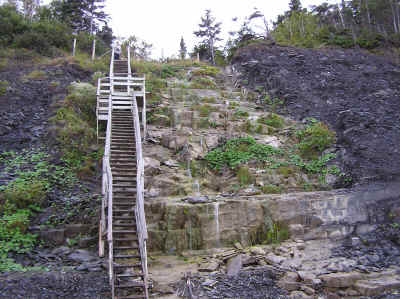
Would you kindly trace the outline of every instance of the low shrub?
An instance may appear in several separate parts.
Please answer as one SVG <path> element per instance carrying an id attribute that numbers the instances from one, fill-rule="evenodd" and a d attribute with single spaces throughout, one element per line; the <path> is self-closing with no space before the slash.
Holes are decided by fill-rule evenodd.
<path id="1" fill-rule="evenodd" d="M 236 174 L 239 182 L 241 186 L 245 186 L 254 183 L 255 179 L 248 167 L 244 166 L 243 166 L 238 169 Z"/>
<path id="2" fill-rule="evenodd" d="M 26 233 L 29 223 L 29 218 L 32 213 L 28 210 L 19 210 L 13 214 L 6 214 L 0 217 L 0 272 L 11 271 L 20 271 L 25 269 L 20 264 L 16 264 L 14 260 L 8 257 L 11 252 L 20 254 L 22 253 L 26 253 L 32 250 L 36 242 L 36 236 L 32 234 Z"/>
<path id="3" fill-rule="evenodd" d="M 216 83 L 211 79 L 207 77 L 196 77 L 192 79 L 190 87 L 194 89 L 216 89 L 217 87 Z"/>
<path id="4" fill-rule="evenodd" d="M 0 81 L 0 96 L 2 96 L 6 94 L 8 86 L 9 86 L 9 83 L 6 81 Z"/>
<path id="5" fill-rule="evenodd" d="M 22 178 L 17 178 L 6 186 L 0 190 L 0 202 L 2 203 L 0 211 L 7 212 L 12 212 L 18 209 L 23 209 L 27 208 L 32 205 L 40 205 L 45 198 L 49 187 L 48 181 L 43 179 L 38 179 L 26 180 Z"/>
<path id="6" fill-rule="evenodd" d="M 198 104 L 194 104 L 193 106 L 192 104 L 192 109 L 196 111 L 199 111 L 200 115 L 200 117 L 207 117 L 213 112 L 218 112 L 219 110 L 218 108 L 207 104 L 202 105 Z"/>
<path id="7" fill-rule="evenodd" d="M 257 143 L 254 138 L 248 137 L 243 137 L 229 140 L 223 145 L 211 151 L 205 156 L 205 160 L 207 161 L 210 168 L 217 170 L 227 167 L 234 168 L 251 160 L 255 160 L 260 162 L 265 161 L 272 161 L 274 156 L 280 155 L 281 151 L 271 146 Z"/>
<path id="8" fill-rule="evenodd" d="M 35 70 L 28 74 L 29 75 L 24 76 L 24 79 L 37 80 L 43 80 L 47 78 L 47 76 L 46 72 L 38 70 Z"/>
<path id="9" fill-rule="evenodd" d="M 51 120 L 56 126 L 56 137 L 62 149 L 64 161 L 79 174 L 80 172 L 87 173 L 88 165 L 93 173 L 97 161 L 101 159 L 102 151 L 97 145 L 96 130 L 96 114 L 95 110 L 96 104 L 96 90 L 94 86 L 86 83 L 78 83 L 72 85 L 69 89 L 69 94 L 61 104 L 61 107 L 57 110 L 56 114 Z"/>
<path id="10" fill-rule="evenodd" d="M 261 189 L 264 194 L 280 194 L 282 191 L 280 187 L 275 185 L 265 185 L 267 186 L 262 186 Z"/>
<path id="11" fill-rule="evenodd" d="M 205 65 L 204 65 L 197 69 L 194 70 L 190 73 L 194 76 L 207 76 L 216 77 L 219 72 L 220 72 L 219 68 L 211 66 Z"/>
<path id="12" fill-rule="evenodd" d="M 310 125 L 307 126 L 306 129 L 297 132 L 296 135 L 300 142 L 298 147 L 300 151 L 303 156 L 313 156 L 317 155 L 332 145 L 335 141 L 336 134 L 332 131 L 324 124 L 315 120 L 312 120 Z"/>
<path id="13" fill-rule="evenodd" d="M 283 127 L 285 123 L 283 118 L 278 115 L 274 113 L 271 113 L 266 116 L 264 116 L 260 117 L 257 121 L 262 124 L 265 124 L 274 128 L 278 128 L 278 129 Z"/>

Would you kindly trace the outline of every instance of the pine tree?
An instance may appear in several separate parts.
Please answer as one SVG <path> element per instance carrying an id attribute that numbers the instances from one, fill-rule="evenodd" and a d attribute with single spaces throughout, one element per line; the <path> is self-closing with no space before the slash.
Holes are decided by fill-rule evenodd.
<path id="1" fill-rule="evenodd" d="M 51 3 L 52 8 L 57 19 L 67 24 L 77 32 L 85 31 L 91 33 L 99 31 L 100 23 L 107 24 L 108 16 L 104 11 L 104 4 L 105 0 L 56 0 Z"/>
<path id="2" fill-rule="evenodd" d="M 179 54 L 180 58 L 183 60 L 186 58 L 187 50 L 186 44 L 185 43 L 183 37 L 181 37 L 180 45 L 180 49 Z"/>
<path id="3" fill-rule="evenodd" d="M 302 5 L 300 0 L 290 0 L 289 6 L 290 10 L 290 11 L 294 11 L 298 12 L 302 11 Z"/>
<path id="4" fill-rule="evenodd" d="M 199 24 L 200 29 L 193 33 L 198 37 L 203 38 L 203 43 L 207 45 L 210 53 L 212 63 L 215 65 L 215 42 L 222 40 L 218 36 L 221 32 L 221 22 L 215 23 L 215 18 L 211 14 L 211 10 L 205 10 L 205 15 L 201 19 L 201 24 Z"/>

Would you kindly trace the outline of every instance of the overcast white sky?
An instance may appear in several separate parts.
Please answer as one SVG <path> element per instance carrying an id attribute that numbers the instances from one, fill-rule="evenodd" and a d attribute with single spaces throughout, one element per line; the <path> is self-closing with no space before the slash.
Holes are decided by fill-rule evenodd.
<path id="1" fill-rule="evenodd" d="M 227 38 L 227 32 L 238 28 L 232 23 L 232 17 L 238 17 L 242 18 L 249 15 L 253 12 L 253 8 L 256 7 L 266 16 L 268 20 L 275 20 L 277 15 L 282 13 L 288 9 L 289 0 L 171 0 L 144 0 L 140 1 L 124 0 L 106 0 L 107 10 L 112 19 L 111 24 L 115 35 L 119 36 L 128 37 L 131 35 L 135 35 L 153 44 L 153 57 L 160 57 L 163 50 L 165 58 L 178 53 L 180 38 L 183 37 L 187 45 L 188 50 L 191 51 L 195 43 L 199 40 L 193 35 L 193 31 L 197 30 L 200 19 L 206 9 L 210 9 L 217 21 L 222 22 L 223 38 Z M 302 0 L 303 7 L 308 7 L 311 5 L 316 5 L 326 1 L 318 0 Z M 326 0 L 329 2 L 337 2 L 334 0 Z M 51 2 L 48 0 L 43 3 Z"/>

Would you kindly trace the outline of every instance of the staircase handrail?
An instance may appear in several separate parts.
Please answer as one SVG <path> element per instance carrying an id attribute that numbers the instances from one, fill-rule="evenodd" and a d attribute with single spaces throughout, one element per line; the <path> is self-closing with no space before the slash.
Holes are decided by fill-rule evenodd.
<path id="1" fill-rule="evenodd" d="M 148 237 L 147 226 L 145 218 L 144 203 L 144 163 L 142 149 L 141 129 L 139 120 L 139 116 L 137 103 L 135 97 L 133 97 L 132 106 L 133 126 L 134 124 L 135 132 L 136 155 L 137 163 L 137 185 L 136 208 L 136 222 L 138 235 L 138 239 L 141 258 L 142 266 L 144 277 L 145 288 L 146 292 L 148 289 L 147 282 L 148 278 L 147 259 L 147 255 L 146 244 Z M 145 297 L 148 298 L 147 292 Z"/>
<path id="2" fill-rule="evenodd" d="M 107 222 L 107 239 L 109 246 L 109 276 L 110 282 L 112 286 L 112 290 L 114 290 L 114 286 L 113 255 L 113 227 L 112 223 L 113 209 L 112 211 L 113 203 L 113 177 L 110 164 L 111 149 L 112 129 L 112 91 L 109 95 L 108 105 L 109 109 L 108 110 L 107 124 L 105 144 L 105 149 L 103 159 L 103 190 L 105 194 L 104 200 L 106 201 L 102 205 L 108 207 Z M 113 65 L 114 49 L 112 53 L 110 69 L 110 91 L 112 90 L 113 84 L 112 75 L 113 69 Z"/>

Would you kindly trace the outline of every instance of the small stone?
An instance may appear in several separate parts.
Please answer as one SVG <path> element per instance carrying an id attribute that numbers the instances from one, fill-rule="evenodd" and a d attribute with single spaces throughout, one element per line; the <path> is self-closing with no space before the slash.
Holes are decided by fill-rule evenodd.
<path id="1" fill-rule="evenodd" d="M 271 253 L 269 254 L 265 257 L 265 259 L 267 262 L 267 263 L 271 264 L 275 264 L 280 265 L 283 261 L 284 263 L 285 258 L 278 256 L 274 254 Z"/>
<path id="2" fill-rule="evenodd" d="M 301 291 L 295 291 L 290 293 L 290 299 L 311 299 L 314 297 L 309 296 L 303 292 Z"/>
<path id="3" fill-rule="evenodd" d="M 307 286 L 302 285 L 301 288 L 301 290 L 305 292 L 308 296 L 309 294 L 310 296 L 315 294 L 315 290 Z"/>
<path id="4" fill-rule="evenodd" d="M 254 255 L 264 255 L 266 254 L 264 250 L 260 247 L 251 247 L 250 249 L 250 253 L 252 253 Z"/>
<path id="5" fill-rule="evenodd" d="M 299 277 L 297 273 L 293 272 L 287 272 L 277 283 L 279 287 L 285 289 L 289 291 L 294 291 L 299 289 L 300 288 Z"/>
<path id="6" fill-rule="evenodd" d="M 242 268 L 243 263 L 242 260 L 242 255 L 239 255 L 235 257 L 230 259 L 228 262 L 227 267 L 227 275 L 230 276 L 237 276 Z"/>
<path id="7" fill-rule="evenodd" d="M 235 242 L 234 245 L 235 248 L 239 250 L 243 250 L 243 247 L 240 242 Z"/>
<path id="8" fill-rule="evenodd" d="M 364 276 L 360 273 L 356 272 L 352 272 L 348 273 L 333 273 L 325 275 L 320 276 L 319 278 L 326 283 L 326 286 L 332 288 L 343 288 L 352 286 L 358 280 L 362 279 L 363 277 Z"/>
<path id="9" fill-rule="evenodd" d="M 51 252 L 53 255 L 64 256 L 70 254 L 72 250 L 69 247 L 63 246 L 56 248 Z"/>
<path id="10" fill-rule="evenodd" d="M 93 261 L 97 259 L 98 258 L 94 256 L 89 252 L 85 250 L 83 250 L 79 249 L 81 250 L 76 250 L 68 256 L 69 259 L 76 262 L 88 262 Z"/>
<path id="11" fill-rule="evenodd" d="M 304 229 L 303 225 L 299 224 L 293 224 L 289 225 L 289 232 L 291 237 L 294 238 L 302 237 L 304 234 Z"/>
<path id="12" fill-rule="evenodd" d="M 200 272 L 212 272 L 216 271 L 219 267 L 219 263 L 215 261 L 210 261 L 210 262 L 203 264 L 201 264 L 198 270 Z"/>
<path id="13" fill-rule="evenodd" d="M 316 277 L 316 275 L 310 272 L 303 271 L 299 271 L 297 272 L 301 280 L 305 282 L 307 284 L 311 284 L 312 282 Z"/>

